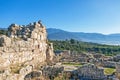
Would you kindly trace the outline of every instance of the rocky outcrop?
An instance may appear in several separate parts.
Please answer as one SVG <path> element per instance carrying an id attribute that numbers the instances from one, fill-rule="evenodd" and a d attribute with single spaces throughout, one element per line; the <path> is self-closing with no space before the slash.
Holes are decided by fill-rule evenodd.
<path id="1" fill-rule="evenodd" d="M 42 71 L 43 76 L 49 77 L 50 80 L 55 80 L 53 79 L 61 73 L 63 73 L 64 69 L 65 68 L 59 65 L 55 65 L 57 66 L 45 66 Z"/>
<path id="2" fill-rule="evenodd" d="M 31 65 L 33 69 L 41 65 L 47 61 L 52 61 L 52 60 L 54 56 L 52 43 L 48 43 L 46 29 L 41 23 L 39 20 L 38 22 L 30 23 L 30 24 L 25 26 L 21 26 L 16 24 L 11 24 L 8 29 L 8 34 L 9 35 L 5 36 L 6 35 L 0 36 L 0 69 L 4 69 L 2 70 L 5 71 L 9 69 L 9 73 L 16 72 L 17 72 L 17 76 L 21 73 L 20 71 L 22 67 L 24 68 L 26 66 Z M 14 65 L 16 69 L 17 67 L 17 71 L 12 70 L 12 67 L 14 70 Z M 26 73 L 26 71 L 24 70 L 22 70 L 22 73 Z M 4 75 L 6 74 L 2 73 L 4 74 L 0 73 L 0 75 Z M 23 79 L 18 79 L 20 80 L 22 80 Z M 8 79 L 11 80 L 13 80 L 12 79 Z M 13 79 L 15 80 L 17 80 L 17 79 Z M 14 76 L 16 76 L 15 74 Z M 1 76 L 0 77 L 1 79 Z"/>
<path id="3" fill-rule="evenodd" d="M 118 78 L 119 80 L 120 78 L 120 62 L 119 62 L 117 63 L 116 64 L 116 75 Z"/>
<path id="4" fill-rule="evenodd" d="M 84 79 L 82 80 L 107 80 L 105 79 L 104 70 L 97 67 L 96 65 L 92 64 L 86 64 L 82 66 L 83 67 L 78 68 L 77 73 L 78 71 L 78 75 L 80 79 L 80 80 Z"/>

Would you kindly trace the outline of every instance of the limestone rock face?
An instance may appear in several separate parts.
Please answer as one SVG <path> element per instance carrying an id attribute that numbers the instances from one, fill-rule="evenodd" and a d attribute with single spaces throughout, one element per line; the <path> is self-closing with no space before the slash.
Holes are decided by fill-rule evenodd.
<path id="1" fill-rule="evenodd" d="M 11 39 L 8 37 L 4 35 L 0 37 L 0 46 L 10 46 L 11 44 Z"/>
<path id="2" fill-rule="evenodd" d="M 31 65 L 32 65 L 34 69 L 36 67 L 34 66 L 41 65 L 39 64 L 46 62 L 44 61 L 48 60 L 52 61 L 54 55 L 53 50 L 52 44 L 47 42 L 48 41 L 47 38 L 46 28 L 42 25 L 40 21 L 37 22 L 31 23 L 30 24 L 26 26 L 22 26 L 15 24 L 11 24 L 8 29 L 8 36 L 2 35 L 4 36 L 0 36 L 0 69 L 3 69 L 5 71 L 6 69 L 10 69 L 10 73 L 12 73 L 12 71 L 11 67 L 15 66 L 13 65 L 18 65 L 17 68 L 18 68 L 20 67 L 18 66 Z M 21 70 L 19 68 L 18 72 L 18 74 L 24 73 L 26 73 L 27 72 L 23 72 L 26 70 Z M 19 75 L 11 75 L 13 76 L 8 80 L 12 80 L 12 77 L 14 76 L 18 76 L 19 78 Z M 13 80 L 18 80 L 16 79 L 14 79 L 13 77 Z M 23 79 L 18 79 L 20 80 L 22 80 Z M 28 70 L 30 70 L 29 68 Z M 7 80 L 7 78 L 5 79 Z M 19 72 L 20 70 L 20 73 Z M 1 72 L 0 74 L 1 75 Z M 0 77 L 1 79 L 1 76 Z"/>

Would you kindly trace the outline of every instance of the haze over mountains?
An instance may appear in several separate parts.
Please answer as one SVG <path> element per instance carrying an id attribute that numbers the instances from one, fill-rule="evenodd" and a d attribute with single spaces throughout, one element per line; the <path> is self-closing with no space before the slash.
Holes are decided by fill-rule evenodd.
<path id="1" fill-rule="evenodd" d="M 7 28 L 0 28 L 0 30 L 7 30 Z"/>
<path id="2" fill-rule="evenodd" d="M 48 34 L 48 39 L 53 40 L 63 40 L 70 39 L 74 39 L 87 42 L 90 42 L 102 44 L 115 45 L 120 45 L 120 34 L 112 34 L 106 35 L 98 33 L 91 33 L 77 32 L 70 32 L 59 29 L 52 28 L 48 28 L 47 30 Z"/>

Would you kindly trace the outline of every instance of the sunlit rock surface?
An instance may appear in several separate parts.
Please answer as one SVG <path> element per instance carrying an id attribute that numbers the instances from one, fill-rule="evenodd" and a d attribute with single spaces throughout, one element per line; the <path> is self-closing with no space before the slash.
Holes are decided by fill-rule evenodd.
<path id="1" fill-rule="evenodd" d="M 5 35 L 0 36 L 0 80 L 24 80 L 24 78 L 27 74 L 31 72 L 37 67 L 44 64 L 45 63 L 47 63 L 47 61 L 52 61 L 52 60 L 54 56 L 53 50 L 53 46 L 51 42 L 50 44 L 47 39 L 47 36 L 46 29 L 41 23 L 41 21 L 37 21 L 39 22 L 30 23 L 30 24 L 25 26 L 21 26 L 16 24 L 11 24 L 8 28 L 8 34 L 7 36 Z"/>

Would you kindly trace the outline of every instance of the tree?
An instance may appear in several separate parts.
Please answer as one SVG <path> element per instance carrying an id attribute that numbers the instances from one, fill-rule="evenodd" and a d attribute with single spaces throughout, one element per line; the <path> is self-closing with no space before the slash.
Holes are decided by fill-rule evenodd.
<path id="1" fill-rule="evenodd" d="M 75 43 L 75 40 L 74 39 L 70 39 L 70 43 L 73 44 Z"/>

